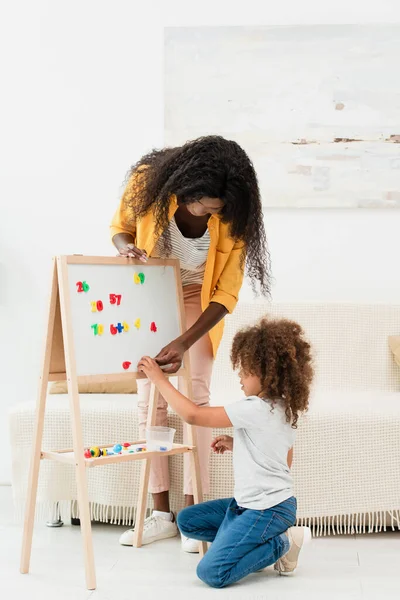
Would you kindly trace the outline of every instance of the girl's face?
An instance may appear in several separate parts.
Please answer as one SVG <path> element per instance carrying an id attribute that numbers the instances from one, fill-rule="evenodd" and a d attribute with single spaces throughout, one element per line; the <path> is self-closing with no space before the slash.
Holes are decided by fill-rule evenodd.
<path id="1" fill-rule="evenodd" d="M 260 379 L 257 375 L 249 374 L 246 373 L 242 370 L 240 370 L 239 375 L 241 386 L 241 388 L 246 396 L 258 396 L 262 391 Z"/>
<path id="2" fill-rule="evenodd" d="M 208 215 L 217 214 L 221 211 L 224 206 L 224 204 L 222 200 L 218 198 L 203 197 L 199 200 L 194 202 L 187 203 L 186 207 L 189 213 L 197 217 L 203 217 Z"/>

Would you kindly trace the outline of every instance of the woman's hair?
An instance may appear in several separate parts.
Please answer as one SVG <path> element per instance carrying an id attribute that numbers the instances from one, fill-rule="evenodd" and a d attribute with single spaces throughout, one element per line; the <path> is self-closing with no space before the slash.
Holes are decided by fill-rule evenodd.
<path id="1" fill-rule="evenodd" d="M 171 251 L 171 244 L 168 232 L 170 198 L 172 194 L 176 195 L 179 203 L 189 203 L 197 201 L 206 196 L 220 199 L 225 203 L 221 213 L 222 222 L 229 224 L 229 235 L 236 241 L 243 241 L 242 266 L 246 258 L 246 271 L 251 280 L 253 289 L 256 290 L 258 282 L 261 293 L 267 296 L 270 292 L 270 261 L 263 221 L 262 207 L 257 178 L 253 165 L 246 153 L 236 142 L 227 140 L 219 136 L 208 136 L 191 141 L 180 147 L 155 150 L 144 156 L 129 170 L 128 177 L 131 181 L 136 179 L 136 185 L 132 185 L 130 193 L 125 195 L 125 211 L 133 219 L 142 217 L 151 209 L 155 217 L 156 225 L 156 232 L 160 235 L 165 232 L 162 240 L 167 256 Z"/>
<path id="2" fill-rule="evenodd" d="M 258 376 L 261 382 L 262 394 L 273 403 L 279 403 L 285 407 L 287 422 L 292 422 L 292 427 L 296 429 L 299 414 L 308 409 L 310 387 L 313 377 L 313 370 L 310 344 L 304 339 L 304 333 L 301 327 L 295 322 L 284 319 L 270 320 L 264 317 L 258 324 L 241 330 L 234 337 L 231 353 L 231 360 L 234 369 L 241 369 L 244 373 Z"/>

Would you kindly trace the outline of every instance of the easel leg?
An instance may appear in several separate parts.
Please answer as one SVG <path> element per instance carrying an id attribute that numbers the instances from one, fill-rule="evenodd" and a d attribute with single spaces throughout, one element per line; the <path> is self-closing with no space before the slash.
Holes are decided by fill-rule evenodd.
<path id="1" fill-rule="evenodd" d="M 88 591 L 96 589 L 96 580 L 92 533 L 86 470 L 84 458 L 84 450 L 78 387 L 76 377 L 73 375 L 72 380 L 68 379 L 69 396 L 70 398 L 72 421 L 73 445 L 74 449 L 77 490 L 79 512 L 85 567 L 86 583 Z"/>
<path id="2" fill-rule="evenodd" d="M 33 450 L 32 454 L 29 478 L 24 523 L 23 537 L 20 568 L 20 572 L 24 574 L 29 572 L 33 533 L 38 483 L 40 466 L 45 410 L 47 391 L 48 377 L 42 375 L 40 383 L 39 401 L 36 413 L 36 420 Z"/>
<path id="3" fill-rule="evenodd" d="M 197 445 L 197 439 L 195 427 L 188 425 L 188 437 L 189 445 L 193 447 L 193 449 L 190 455 L 192 475 L 192 479 L 194 502 L 196 504 L 203 502 L 203 498 L 200 467 Z M 183 387 L 184 385 L 185 395 L 192 400 L 192 384 L 190 375 L 186 374 L 182 379 Z M 202 558 L 207 551 L 208 547 L 206 542 L 200 542 L 200 555 Z"/>
<path id="4" fill-rule="evenodd" d="M 34 439 L 30 469 L 24 523 L 20 568 L 20 572 L 24 574 L 29 572 L 36 502 L 41 456 L 41 450 L 43 434 L 48 381 L 50 365 L 56 307 L 58 297 L 57 274 L 55 261 L 53 261 L 53 267 L 52 282 L 48 312 L 48 319 L 41 375 L 39 385 L 38 396 L 36 410 Z"/>
<path id="5" fill-rule="evenodd" d="M 92 534 L 88 491 L 87 487 L 86 470 L 84 462 L 78 460 L 76 466 L 76 475 L 78 499 L 79 512 L 85 564 L 86 583 L 88 591 L 96 589 L 96 580 Z M 84 450 L 82 444 L 81 454 L 82 458 Z M 77 450 L 75 449 L 75 456 L 77 456 Z"/>
<path id="6" fill-rule="evenodd" d="M 133 546 L 137 548 L 142 546 L 143 529 L 147 505 L 148 489 L 151 464 L 151 459 L 144 459 L 141 468 L 139 489 L 137 510 L 135 524 L 133 542 Z"/>
<path id="7" fill-rule="evenodd" d="M 144 459 L 141 469 L 137 511 L 134 531 L 133 546 L 138 548 L 142 546 L 143 529 L 147 504 L 148 492 L 151 464 L 151 459 Z M 159 394 L 153 383 L 151 386 L 149 408 L 147 422 L 147 426 L 154 426 L 156 422 L 156 416 Z"/>
<path id="8" fill-rule="evenodd" d="M 89 590 L 96 589 L 96 581 L 91 524 L 84 452 L 83 437 L 77 376 L 73 345 L 73 335 L 71 313 L 68 290 L 67 259 L 63 258 L 58 260 L 58 276 L 61 304 L 61 313 L 67 377 L 71 416 L 74 456 L 75 460 L 78 502 L 85 565 L 86 583 Z"/>

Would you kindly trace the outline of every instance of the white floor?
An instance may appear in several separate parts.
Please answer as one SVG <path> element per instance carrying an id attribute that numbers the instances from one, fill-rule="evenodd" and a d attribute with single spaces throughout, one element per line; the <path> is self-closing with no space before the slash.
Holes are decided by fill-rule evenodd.
<path id="1" fill-rule="evenodd" d="M 328 538 L 315 538 L 304 555 L 301 566 L 295 576 L 288 578 L 278 577 L 271 567 L 225 590 L 212 590 L 196 579 L 195 570 L 198 557 L 181 553 L 178 539 L 166 540 L 138 550 L 119 546 L 118 539 L 122 527 L 96 524 L 93 529 L 97 570 L 98 590 L 90 592 L 85 589 L 80 532 L 78 527 L 65 526 L 59 529 L 50 529 L 41 524 L 36 525 L 30 575 L 19 574 L 19 556 L 21 540 L 21 526 L 14 524 L 10 487 L 0 487 L 0 596 L 2 600 L 18 600 L 24 598 L 31 600 L 175 600 L 209 600 L 217 599 L 263 600 L 279 598 L 279 600 L 359 600 L 398 600 L 400 596 L 400 531 L 360 536 L 336 536 Z"/>

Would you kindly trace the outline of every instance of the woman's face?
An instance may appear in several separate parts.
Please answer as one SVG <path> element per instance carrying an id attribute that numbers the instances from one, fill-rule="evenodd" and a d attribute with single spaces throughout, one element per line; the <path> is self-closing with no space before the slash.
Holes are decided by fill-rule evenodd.
<path id="1" fill-rule="evenodd" d="M 224 207 L 224 203 L 221 199 L 208 197 L 205 196 L 197 201 L 191 202 L 186 204 L 186 207 L 189 213 L 197 217 L 203 217 L 209 215 L 216 214 L 220 213 L 223 207 Z"/>

